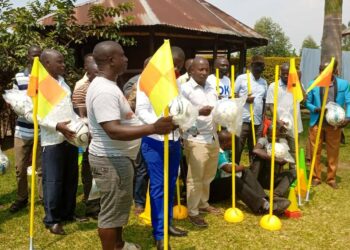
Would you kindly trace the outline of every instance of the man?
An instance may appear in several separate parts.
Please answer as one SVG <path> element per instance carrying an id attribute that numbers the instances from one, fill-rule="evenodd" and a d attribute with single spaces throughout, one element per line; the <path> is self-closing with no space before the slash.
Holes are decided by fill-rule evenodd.
<path id="1" fill-rule="evenodd" d="M 222 57 L 219 57 L 215 59 L 214 64 L 214 73 L 210 75 L 209 75 L 207 80 L 212 86 L 215 90 L 217 88 L 216 77 L 216 69 L 219 69 L 219 97 L 222 98 L 229 98 L 231 94 L 231 82 L 227 75 L 229 71 L 229 66 L 230 68 L 229 62 L 226 58 Z"/>
<path id="2" fill-rule="evenodd" d="M 163 170 L 164 166 L 164 137 L 157 135 L 150 135 L 142 138 L 141 150 L 147 166 L 150 179 L 151 216 L 153 229 L 153 235 L 156 241 L 157 249 L 164 249 L 164 192 L 163 194 L 164 187 L 163 183 L 164 178 L 164 174 Z M 181 148 L 179 137 L 180 137 L 179 131 L 177 129 L 173 134 L 169 135 L 169 217 L 169 223 L 172 223 L 173 211 L 173 200 L 176 181 L 180 162 Z M 136 102 L 136 114 L 144 124 L 152 124 L 157 118 L 157 117 L 148 97 L 138 86 Z M 179 72 L 183 66 L 185 57 L 183 50 L 178 47 L 171 47 L 175 71 Z M 169 235 L 179 237 L 186 236 L 187 232 L 179 229 L 169 224 Z"/>
<path id="3" fill-rule="evenodd" d="M 251 85 L 251 95 L 248 96 L 242 115 L 243 119 L 242 130 L 240 137 L 239 153 L 237 156 L 237 161 L 239 164 L 241 157 L 246 141 L 248 140 L 249 158 L 252 163 L 252 152 L 254 147 L 253 142 L 253 136 L 251 122 L 250 109 L 249 105 L 253 104 L 254 115 L 254 119 L 255 135 L 256 140 L 260 137 L 261 133 L 262 126 L 264 114 L 264 100 L 266 96 L 267 88 L 267 82 L 261 76 L 265 68 L 264 58 L 258 55 L 252 57 L 251 68 L 251 72 L 249 76 Z M 247 74 L 243 74 L 237 77 L 235 87 L 235 94 L 239 97 L 243 96 L 248 94 L 248 81 Z"/>
<path id="4" fill-rule="evenodd" d="M 307 94 L 306 107 L 310 112 L 310 125 L 309 136 L 311 144 L 311 155 L 313 155 L 313 151 L 317 150 L 316 160 L 315 165 L 312 184 L 315 186 L 321 184 L 321 173 L 322 171 L 320 162 L 321 158 L 322 143 L 325 142 L 327 155 L 327 176 L 326 181 L 328 185 L 334 189 L 338 188 L 336 181 L 336 173 L 338 165 L 340 143 L 341 139 L 341 130 L 350 123 L 350 98 L 349 83 L 345 80 L 336 77 L 337 73 L 337 62 L 335 62 L 333 70 L 332 80 L 329 91 L 327 102 L 335 102 L 346 109 L 346 118 L 337 128 L 324 121 L 321 132 L 320 141 L 317 149 L 315 149 L 315 144 L 318 127 L 318 123 L 321 110 L 322 103 L 324 92 L 324 88 L 316 87 Z M 328 63 L 320 65 L 320 73 L 324 70 Z"/>
<path id="5" fill-rule="evenodd" d="M 78 180 L 78 148 L 68 143 L 66 139 L 74 139 L 75 133 L 68 128 L 70 120 L 77 117 L 74 112 L 71 101 L 71 94 L 69 86 L 66 84 L 63 77 L 65 67 L 63 55 L 58 51 L 51 49 L 45 49 L 41 55 L 40 60 L 47 71 L 58 83 L 66 93 L 66 95 L 43 120 L 39 120 L 41 135 L 41 144 L 43 148 L 42 155 L 43 180 L 44 202 L 44 206 L 45 214 L 44 223 L 51 233 L 63 235 L 65 232 L 61 223 L 65 221 L 77 220 L 74 214 L 76 203 L 76 196 Z"/>
<path id="6" fill-rule="evenodd" d="M 267 136 L 259 138 L 255 146 L 253 151 L 254 155 L 254 160 L 251 166 L 251 170 L 253 174 L 263 188 L 269 189 L 270 185 L 271 175 L 271 156 L 267 152 L 267 145 L 271 142 L 272 138 L 272 123 L 267 130 Z M 274 199 L 279 200 L 286 200 L 285 198 L 288 194 L 289 188 L 292 183 L 296 177 L 296 173 L 295 169 L 285 170 L 284 171 L 283 166 L 288 162 L 284 159 L 276 157 L 275 160 L 274 187 Z M 280 125 L 277 124 L 276 133 L 276 142 L 283 143 L 287 144 L 288 142 L 283 138 L 281 138 L 280 131 L 282 131 Z"/>
<path id="7" fill-rule="evenodd" d="M 127 224 L 132 201 L 133 177 L 133 168 L 132 161 L 135 160 L 139 148 L 140 142 L 139 138 L 152 134 L 167 134 L 171 132 L 173 128 L 171 117 L 161 118 L 150 124 L 146 125 L 141 125 L 131 109 L 116 82 L 118 76 L 122 74 L 126 70 L 128 61 L 121 46 L 117 42 L 111 41 L 105 41 L 97 44 L 93 51 L 93 55 L 99 70 L 98 76 L 93 80 L 89 87 L 87 95 L 87 110 L 89 122 L 89 126 L 92 136 L 92 140 L 89 146 L 89 160 L 93 176 L 95 180 L 101 196 L 100 201 L 101 208 L 98 217 L 98 231 L 103 250 L 136 249 L 141 249 L 138 245 L 132 243 L 124 242 L 122 238 L 122 233 L 123 227 Z"/>
<path id="8" fill-rule="evenodd" d="M 94 60 L 89 60 L 86 66 L 86 75 L 89 80 L 78 88 L 74 90 L 72 97 L 73 108 L 78 115 L 87 122 L 86 97 L 87 91 L 89 86 L 92 81 L 97 75 L 98 71 L 97 65 Z M 88 160 L 88 152 L 87 148 L 83 154 L 83 156 L 81 173 L 81 177 L 83 185 L 83 189 L 84 193 L 83 200 L 86 206 L 85 211 L 85 216 L 90 216 L 96 220 L 99 210 L 99 199 L 93 199 L 89 200 L 89 196 L 92 186 L 92 178 L 91 169 Z"/>
<path id="9" fill-rule="evenodd" d="M 84 71 L 87 72 L 87 66 L 90 65 L 94 61 L 93 57 L 91 53 L 84 55 Z M 85 76 L 84 74 L 83 78 L 76 82 L 75 86 L 74 87 L 74 91 L 79 88 L 83 85 L 90 82 L 89 81 L 87 74 L 85 72 Z"/>
<path id="10" fill-rule="evenodd" d="M 29 122 L 23 117 L 18 117 L 16 124 L 15 131 L 14 147 L 16 175 L 17 183 L 17 198 L 10 208 L 10 212 L 15 213 L 26 207 L 28 202 L 28 190 L 27 169 L 30 165 L 33 145 L 34 141 L 34 129 L 33 124 Z M 29 76 L 34 58 L 41 55 L 41 48 L 36 45 L 31 45 L 28 50 L 28 65 L 24 70 L 16 74 L 13 88 L 22 91 L 26 91 L 29 83 Z M 38 195 L 41 201 L 43 197 L 42 188 L 41 153 L 41 148 L 39 147 L 37 154 L 37 170 L 36 170 L 38 177 L 37 183 L 38 187 Z"/>
<path id="11" fill-rule="evenodd" d="M 294 124 L 292 127 L 293 129 L 288 130 L 287 127 L 291 124 L 286 124 L 285 122 L 279 119 L 284 115 L 288 115 L 292 119 L 291 122 L 294 123 L 294 117 L 293 94 L 287 90 L 287 86 L 289 73 L 289 63 L 283 63 L 280 68 L 280 78 L 278 84 L 278 97 L 277 112 L 277 116 L 279 120 L 277 121 L 281 126 L 287 132 L 285 138 L 288 142 L 288 146 L 293 157 L 295 160 L 295 145 L 294 130 Z M 272 82 L 268 88 L 266 100 L 267 110 L 269 110 L 272 118 L 273 111 L 274 91 L 275 82 Z M 303 129 L 303 124 L 302 124 L 300 108 L 300 103 L 297 104 L 298 133 L 302 133 Z M 290 165 L 295 169 L 295 164 Z"/>
<path id="12" fill-rule="evenodd" d="M 177 78 L 177 81 L 181 84 L 185 83 L 186 82 L 190 79 L 190 75 L 189 75 L 191 64 L 192 66 L 193 58 L 190 58 L 185 61 L 185 65 L 184 65 L 186 72 L 182 75 Z"/>
<path id="13" fill-rule="evenodd" d="M 195 107 L 199 109 L 199 116 L 196 121 L 196 126 L 199 133 L 196 137 L 187 132 L 184 132 L 184 151 L 188 165 L 187 182 L 187 203 L 189 215 L 189 219 L 192 224 L 199 227 L 208 227 L 207 222 L 198 213 L 206 213 L 221 214 L 220 210 L 209 205 L 208 201 L 210 192 L 209 191 L 211 181 L 214 179 L 217 167 L 219 148 L 219 144 L 216 131 L 216 125 L 213 121 L 211 112 L 217 101 L 217 95 L 216 91 L 207 80 L 209 72 L 209 64 L 207 60 L 201 57 L 196 57 L 193 61 L 191 68 L 191 79 L 187 82 L 181 85 L 181 92 L 184 97 L 192 103 Z"/>
<path id="14" fill-rule="evenodd" d="M 236 165 L 235 170 L 236 174 L 235 179 L 236 186 L 235 191 L 238 198 L 251 209 L 253 213 L 260 214 L 268 213 L 270 205 L 269 199 L 264 190 L 253 174 L 250 169 Z M 231 158 L 229 154 L 232 147 L 232 135 L 226 130 L 221 130 L 218 134 L 220 145 L 220 150 L 218 164 L 218 170 L 215 178 L 212 182 L 210 188 L 210 201 L 214 200 L 218 201 L 231 198 L 232 194 L 230 187 L 232 187 L 232 167 Z M 289 205 L 290 204 L 287 199 L 275 201 L 273 211 L 276 214 L 282 214 Z"/>

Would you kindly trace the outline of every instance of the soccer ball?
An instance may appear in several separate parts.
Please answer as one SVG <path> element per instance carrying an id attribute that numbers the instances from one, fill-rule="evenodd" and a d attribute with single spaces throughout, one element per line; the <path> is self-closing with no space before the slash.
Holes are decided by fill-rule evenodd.
<path id="1" fill-rule="evenodd" d="M 287 148 L 281 143 L 277 143 L 276 141 L 275 146 L 275 157 L 282 158 L 283 160 L 286 156 L 288 152 Z M 271 156 L 272 154 L 272 143 L 268 145 L 267 150 L 268 155 Z"/>
<path id="2" fill-rule="evenodd" d="M 327 110 L 326 115 L 326 119 L 329 124 L 333 126 L 338 126 L 343 120 L 344 122 L 345 116 L 345 112 L 343 108 L 339 106 L 335 106 L 335 104 L 332 108 L 328 109 Z"/>
<path id="3" fill-rule="evenodd" d="M 88 128 L 83 121 L 79 120 L 75 120 L 77 121 L 71 121 L 68 125 L 69 129 L 75 132 L 76 134 L 75 138 L 72 140 L 68 140 L 68 142 L 75 146 L 80 147 L 86 147 L 88 146 L 89 136 L 89 130 Z"/>

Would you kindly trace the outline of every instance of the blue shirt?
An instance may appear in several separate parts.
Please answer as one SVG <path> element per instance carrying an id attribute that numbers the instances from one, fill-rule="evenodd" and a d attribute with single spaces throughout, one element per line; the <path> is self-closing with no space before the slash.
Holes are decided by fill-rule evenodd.
<path id="1" fill-rule="evenodd" d="M 254 124 L 259 126 L 262 122 L 263 117 L 263 113 L 264 99 L 266 98 L 267 88 L 267 84 L 266 80 L 261 77 L 259 79 L 255 79 L 252 73 L 250 73 L 250 80 L 251 86 L 252 96 L 255 97 L 253 105 L 254 111 Z M 236 80 L 235 87 L 235 93 L 241 97 L 248 94 L 248 81 L 247 74 L 243 74 L 238 76 Z M 251 120 L 250 115 L 250 104 L 246 103 L 244 106 L 243 111 L 242 118 L 243 116 L 243 122 L 250 123 Z"/>

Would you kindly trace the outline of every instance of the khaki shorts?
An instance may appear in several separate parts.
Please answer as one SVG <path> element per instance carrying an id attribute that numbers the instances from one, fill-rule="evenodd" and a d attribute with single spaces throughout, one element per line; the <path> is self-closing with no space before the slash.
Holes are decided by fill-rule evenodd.
<path id="1" fill-rule="evenodd" d="M 134 172 L 132 162 L 128 157 L 99 157 L 89 154 L 89 161 L 93 177 L 95 179 L 96 185 L 100 192 L 101 197 L 100 202 L 101 209 L 98 216 L 98 228 L 112 228 L 121 227 L 127 225 L 133 198 L 133 176 Z"/>

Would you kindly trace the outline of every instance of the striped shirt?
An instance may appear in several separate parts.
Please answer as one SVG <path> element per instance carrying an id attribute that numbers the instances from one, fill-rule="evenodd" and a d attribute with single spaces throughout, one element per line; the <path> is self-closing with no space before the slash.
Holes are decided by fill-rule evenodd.
<path id="1" fill-rule="evenodd" d="M 18 117 L 15 128 L 15 137 L 18 138 L 22 139 L 29 140 L 33 139 L 34 135 L 34 128 L 33 124 L 29 122 L 23 117 Z M 26 91 L 28 86 L 29 80 L 29 71 L 26 67 L 26 69 L 16 74 L 15 77 L 14 81 L 13 88 L 22 91 Z"/>
<path id="2" fill-rule="evenodd" d="M 78 88 L 74 90 L 72 97 L 72 101 L 74 109 L 75 108 L 86 108 L 86 96 L 87 92 L 90 82 L 86 82 Z"/>

